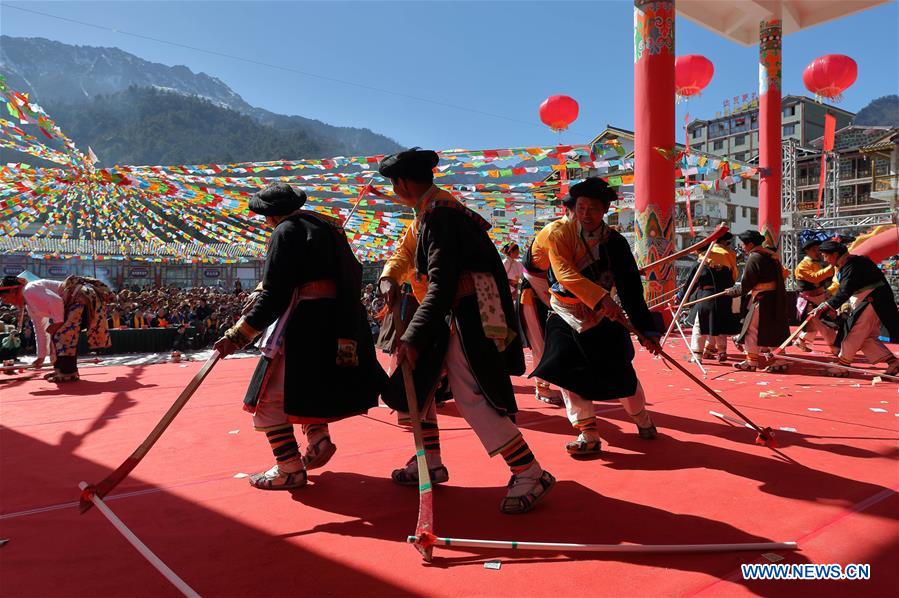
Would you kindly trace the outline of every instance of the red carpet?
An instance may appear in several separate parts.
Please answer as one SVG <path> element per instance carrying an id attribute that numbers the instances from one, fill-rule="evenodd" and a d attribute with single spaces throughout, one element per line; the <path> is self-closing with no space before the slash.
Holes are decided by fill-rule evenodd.
<path id="1" fill-rule="evenodd" d="M 754 443 L 755 432 L 722 422 L 707 412 L 725 410 L 683 376 L 640 352 L 637 364 L 661 435 L 655 441 L 642 441 L 618 404 L 602 405 L 600 427 L 607 449 L 600 461 L 575 462 L 564 453 L 564 445 L 573 435 L 562 411 L 534 401 L 528 381 L 516 380 L 524 432 L 542 464 L 560 480 L 547 502 L 525 517 L 502 516 L 497 510 L 509 474 L 500 458 L 489 460 L 451 403 L 441 410 L 442 442 L 451 482 L 435 491 L 436 528 L 439 535 L 464 538 L 601 543 L 712 543 L 798 540 L 802 551 L 781 553 L 787 563 L 871 563 L 870 581 L 742 581 L 740 563 L 769 563 L 758 552 L 699 555 L 567 555 L 530 552 L 477 553 L 436 548 L 434 564 L 423 566 L 417 552 L 402 540 L 413 531 L 417 510 L 417 491 L 392 484 L 388 471 L 403 464 L 413 452 L 411 435 L 395 426 L 395 417 L 384 408 L 331 426 L 338 452 L 325 469 L 315 472 L 308 487 L 294 493 L 256 491 L 234 474 L 256 472 L 271 465 L 267 445 L 240 406 L 254 359 L 221 362 L 149 455 L 107 501 L 111 508 L 168 565 L 202 596 L 324 595 L 349 596 L 746 595 L 899 596 L 897 574 L 897 388 L 896 383 L 872 385 L 870 379 L 830 379 L 802 366 L 782 375 L 746 373 L 711 365 L 709 383 L 761 425 L 797 429 L 777 433 L 786 459 Z M 82 383 L 59 387 L 39 379 L 0 382 L 0 474 L 0 537 L 10 541 L 0 548 L 0 594 L 10 596 L 173 596 L 178 594 L 95 509 L 82 516 L 77 511 L 78 481 L 98 482 L 136 448 L 201 364 L 85 369 Z M 484 569 L 487 560 L 501 560 L 501 570 Z M 679 344 L 670 349 L 677 357 L 685 351 Z"/>

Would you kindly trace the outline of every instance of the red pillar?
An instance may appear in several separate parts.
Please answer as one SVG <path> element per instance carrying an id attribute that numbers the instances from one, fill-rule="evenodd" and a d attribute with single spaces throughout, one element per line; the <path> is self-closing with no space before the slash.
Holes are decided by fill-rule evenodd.
<path id="1" fill-rule="evenodd" d="M 657 150 L 673 150 L 675 142 L 675 85 L 674 72 L 675 52 L 674 39 L 675 17 L 674 0 L 634 0 L 635 53 L 634 60 L 635 112 L 634 116 L 635 138 L 634 153 L 635 167 L 635 219 L 636 257 L 639 265 L 648 264 L 672 253 L 675 229 L 674 206 L 674 163 Z M 674 288 L 676 277 L 674 262 L 669 262 L 646 273 L 644 285 L 646 299 L 650 300 Z"/>
<path id="2" fill-rule="evenodd" d="M 759 165 L 761 169 L 759 192 L 759 231 L 766 237 L 767 243 L 774 247 L 779 247 L 781 220 L 782 150 L 781 74 L 782 70 L 782 23 L 778 18 L 760 22 L 759 87 Z"/>

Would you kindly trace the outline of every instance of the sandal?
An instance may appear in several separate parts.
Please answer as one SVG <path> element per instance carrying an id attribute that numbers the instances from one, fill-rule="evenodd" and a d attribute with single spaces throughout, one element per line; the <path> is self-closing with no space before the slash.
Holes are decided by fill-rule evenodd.
<path id="1" fill-rule="evenodd" d="M 307 473 L 304 469 L 296 472 L 282 472 L 279 467 L 277 465 L 266 471 L 252 475 L 248 480 L 249 484 L 254 487 L 261 490 L 293 490 L 307 485 Z"/>
<path id="2" fill-rule="evenodd" d="M 44 375 L 44 379 L 54 383 L 69 382 L 80 381 L 80 377 L 78 373 L 65 374 L 58 372 L 52 372 Z"/>
<path id="3" fill-rule="evenodd" d="M 637 425 L 639 437 L 646 440 L 654 440 L 657 436 L 657 430 L 654 424 L 649 425 L 651 426 L 644 428 Z"/>
<path id="4" fill-rule="evenodd" d="M 325 436 L 313 444 L 309 444 L 302 458 L 305 468 L 308 470 L 316 469 L 325 466 L 335 453 L 337 449 L 336 445 L 332 442 L 329 436 Z"/>
<path id="5" fill-rule="evenodd" d="M 733 368 L 743 371 L 751 372 L 755 372 L 757 368 L 756 365 L 746 360 L 733 364 Z"/>
<path id="6" fill-rule="evenodd" d="M 515 486 L 527 483 L 533 483 L 533 488 L 526 494 L 519 496 L 505 496 L 501 502 L 500 507 L 501 512 L 505 514 L 522 514 L 531 511 L 542 498 L 552 489 L 556 482 L 555 478 L 548 472 L 544 470 L 539 478 L 535 480 L 514 475 L 511 478 L 508 484 L 510 491 Z"/>
<path id="7" fill-rule="evenodd" d="M 566 444 L 566 450 L 570 456 L 577 458 L 580 457 L 597 456 L 601 453 L 601 440 L 597 439 L 593 440 L 586 439 L 581 434 L 577 439 Z"/>
<path id="8" fill-rule="evenodd" d="M 717 360 L 719 364 L 723 364 L 727 363 L 728 359 L 728 356 L 726 352 L 722 352 L 717 355 Z"/>
<path id="9" fill-rule="evenodd" d="M 784 363 L 772 363 L 762 369 L 763 372 L 770 373 L 779 373 L 787 371 L 788 365 Z"/>
<path id="10" fill-rule="evenodd" d="M 814 350 L 803 341 L 798 339 L 792 342 L 793 346 L 799 349 L 804 352 L 810 353 Z"/>
<path id="11" fill-rule="evenodd" d="M 418 486 L 419 480 L 417 465 L 417 460 L 414 455 L 407 463 L 404 468 L 394 470 L 391 475 L 392 480 L 399 485 L 412 486 Z M 443 465 L 433 468 L 429 468 L 429 474 L 431 485 L 437 485 L 447 482 L 449 477 L 447 468 Z"/>
<path id="12" fill-rule="evenodd" d="M 552 389 L 537 387 L 535 391 L 535 398 L 539 401 L 543 402 L 547 404 L 559 407 L 564 406 L 564 403 L 561 397 L 553 393 Z"/>

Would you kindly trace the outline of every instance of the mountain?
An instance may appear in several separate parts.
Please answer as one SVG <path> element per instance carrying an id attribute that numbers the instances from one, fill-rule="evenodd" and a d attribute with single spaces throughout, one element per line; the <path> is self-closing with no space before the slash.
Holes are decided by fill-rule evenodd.
<path id="1" fill-rule="evenodd" d="M 857 113 L 853 122 L 856 125 L 868 125 L 899 126 L 899 95 L 893 94 L 875 99 Z"/>
<path id="2" fill-rule="evenodd" d="M 69 45 L 41 38 L 20 38 L 0 35 L 0 72 L 13 89 L 28 92 L 84 150 L 89 144 L 101 158 L 102 163 L 172 163 L 176 155 L 185 162 L 230 161 L 236 154 L 251 160 L 321 157 L 340 155 L 370 155 L 396 151 L 401 148 L 395 141 L 364 128 L 340 127 L 300 116 L 277 114 L 249 104 L 220 79 L 203 73 L 195 73 L 185 66 L 168 66 L 147 61 L 119 49 Z M 152 130 L 153 144 L 145 143 L 143 148 L 128 148 L 126 143 L 135 141 L 134 130 Z M 190 111 L 192 119 L 188 129 L 193 139 L 187 139 L 184 120 L 176 117 L 178 108 Z M 112 122 L 104 122 L 105 115 L 115 115 L 119 124 L 127 123 L 128 130 L 117 130 Z M 79 112 L 79 107 L 96 119 L 93 128 Z M 160 100 L 160 112 L 155 112 L 148 99 Z M 202 139 L 208 130 L 215 132 L 215 141 Z M 128 101 L 138 101 L 138 106 L 127 106 Z M 247 156 L 251 149 L 264 152 Z M 230 139 L 226 146 L 215 144 Z M 243 147 L 245 137 L 251 142 Z"/>

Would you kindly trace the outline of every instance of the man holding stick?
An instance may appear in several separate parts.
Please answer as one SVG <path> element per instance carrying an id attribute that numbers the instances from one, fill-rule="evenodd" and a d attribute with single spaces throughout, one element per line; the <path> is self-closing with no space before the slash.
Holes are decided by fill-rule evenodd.
<path id="1" fill-rule="evenodd" d="M 735 254 L 729 247 L 734 236 L 729 232 L 718 238 L 705 258 L 705 265 L 699 277 L 693 296 L 694 301 L 710 298 L 706 301 L 698 302 L 693 306 L 688 319 L 693 323 L 691 339 L 691 352 L 699 359 L 716 359 L 720 363 L 727 362 L 727 337 L 739 331 L 739 322 L 732 308 L 733 298 L 724 295 L 712 300 L 711 295 L 719 294 L 734 285 L 737 277 L 736 258 Z M 688 275 L 687 280 L 693 280 L 701 265 L 699 260 Z"/>
<path id="2" fill-rule="evenodd" d="M 264 216 L 267 225 L 273 230 L 266 258 L 261 289 L 252 294 L 240 320 L 213 346 L 224 357 L 245 346 L 265 331 L 260 346 L 262 354 L 244 399 L 245 409 L 253 414 L 254 428 L 265 433 L 277 464 L 268 470 L 251 476 L 248 483 L 261 490 L 290 490 L 307 485 L 307 470 L 323 466 L 335 451 L 327 423 L 365 412 L 376 404 L 387 377 L 377 360 L 365 310 L 361 303 L 361 269 L 338 221 L 302 208 L 307 196 L 286 184 L 274 184 L 255 194 L 248 203 L 250 211 Z M 301 424 L 309 446 L 302 458 L 292 425 Z"/>
<path id="3" fill-rule="evenodd" d="M 577 439 L 565 445 L 567 452 L 574 457 L 597 455 L 602 448 L 597 428 L 594 402 L 618 399 L 637 426 L 640 438 L 655 439 L 656 429 L 646 408 L 645 394 L 632 364 L 634 349 L 628 331 L 621 323 L 626 317 L 612 296 L 613 287 L 632 323 L 641 334 L 641 341 L 650 352 L 657 354 L 659 334 L 644 300 L 642 284 L 635 260 L 626 239 L 602 220 L 617 195 L 600 177 L 592 177 L 571 187 L 568 207 L 574 211 L 574 218 L 565 221 L 552 231 L 547 241 L 551 266 L 549 274 L 552 311 L 546 323 L 546 346 L 541 360 L 533 374 L 561 387 L 569 421 L 579 433 Z"/>
<path id="4" fill-rule="evenodd" d="M 787 366 L 772 359 L 768 361 L 762 354 L 770 352 L 772 347 L 777 347 L 790 336 L 787 312 L 787 304 L 782 265 L 775 253 L 762 245 L 766 239 L 758 231 L 751 230 L 738 234 L 747 258 L 741 280 L 726 292 L 731 297 L 750 295 L 748 310 L 741 331 L 735 340 L 745 347 L 746 359 L 733 365 L 737 369 L 750 372 L 762 367 L 767 372 L 784 371 Z"/>
<path id="5" fill-rule="evenodd" d="M 511 417 L 517 410 L 510 375 L 524 373 L 523 351 L 516 333 L 514 308 L 505 271 L 497 251 L 486 233 L 490 224 L 433 184 L 433 169 L 440 161 L 436 152 L 414 148 L 385 158 L 378 168 L 382 176 L 391 179 L 397 202 L 415 210 L 415 219 L 402 238 L 396 253 L 411 257 L 403 262 L 427 278 L 427 291 L 396 349 L 399 364 L 406 360 L 414 369 L 414 385 L 423 415 L 424 448 L 432 484 L 446 483 L 449 474 L 441 459 L 436 413 L 430 400 L 444 365 L 458 410 L 471 427 L 490 456 L 502 455 L 512 473 L 506 496 L 499 505 L 502 513 L 515 514 L 529 512 L 555 484 L 555 477 L 542 469 Z M 383 397 L 386 403 L 399 411 L 408 411 L 402 376 L 395 372 Z M 398 285 L 406 278 L 405 270 L 394 267 L 385 271 L 379 285 L 391 306 L 396 299 Z M 401 485 L 418 485 L 418 467 L 414 456 L 404 467 L 393 472 L 392 479 Z"/>
<path id="6" fill-rule="evenodd" d="M 827 289 L 835 273 L 834 267 L 824 262 L 820 251 L 821 241 L 813 238 L 802 246 L 805 256 L 795 268 L 794 275 L 799 287 L 799 293 L 797 299 L 797 308 L 799 319 L 803 320 L 823 302 L 828 298 Z M 829 347 L 833 347 L 835 333 L 821 322 L 820 318 L 816 316 L 807 324 L 805 329 L 792 344 L 804 352 L 813 351 L 809 344 L 814 341 L 819 332 Z"/>
<path id="7" fill-rule="evenodd" d="M 828 264 L 839 269 L 839 289 L 834 295 L 815 308 L 814 313 L 819 316 L 829 311 L 836 310 L 848 302 L 851 312 L 836 342 L 840 347 L 837 367 L 828 368 L 828 374 L 834 376 L 845 376 L 847 371 L 838 366 L 849 367 L 860 349 L 871 364 L 882 362 L 887 364 L 886 375 L 894 376 L 899 374 L 899 360 L 880 339 L 882 326 L 891 342 L 899 342 L 899 312 L 893 292 L 880 268 L 868 257 L 849 253 L 845 245 L 832 241 L 826 241 L 820 245 L 820 250 Z"/>

